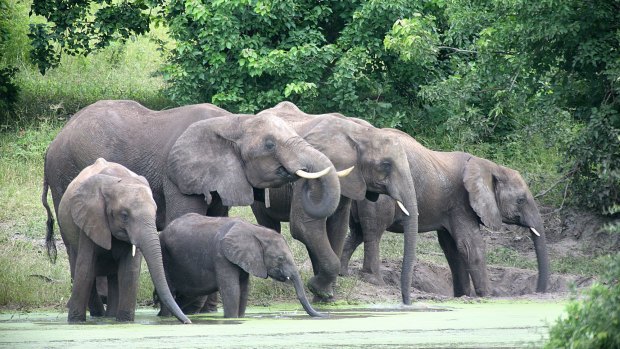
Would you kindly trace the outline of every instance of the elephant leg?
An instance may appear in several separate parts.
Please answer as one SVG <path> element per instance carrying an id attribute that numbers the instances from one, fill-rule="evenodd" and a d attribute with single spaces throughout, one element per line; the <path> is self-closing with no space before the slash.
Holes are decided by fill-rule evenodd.
<path id="1" fill-rule="evenodd" d="M 229 262 L 222 262 L 216 264 L 216 277 L 222 299 L 224 314 L 224 318 L 235 318 L 239 317 L 241 288 L 239 282 L 241 272 L 238 267 Z"/>
<path id="2" fill-rule="evenodd" d="M 448 231 L 444 229 L 441 229 L 437 231 L 438 240 L 441 247 L 447 260 L 452 274 L 454 297 L 468 296 L 472 295 L 469 274 L 466 269 L 466 262 L 461 257 L 454 240 Z"/>
<path id="3" fill-rule="evenodd" d="M 86 237 L 81 235 L 79 241 L 76 259 L 76 263 L 74 269 L 74 277 L 71 296 L 68 305 L 68 322 L 82 322 L 86 321 L 86 310 L 94 284 L 95 278 L 95 263 L 96 259 L 94 242 Z"/>
<path id="4" fill-rule="evenodd" d="M 111 274 L 107 276 L 108 289 L 107 304 L 106 317 L 116 317 L 118 311 L 119 303 L 119 299 L 120 295 L 119 294 L 118 274 Z"/>
<path id="5" fill-rule="evenodd" d="M 249 288 L 249 274 L 245 273 L 241 273 L 239 278 L 240 292 L 239 308 L 238 317 L 244 317 L 247 305 Z"/>
<path id="6" fill-rule="evenodd" d="M 342 254 L 340 259 L 341 265 L 340 271 L 340 275 L 345 276 L 350 275 L 349 270 L 349 263 L 352 256 L 355 251 L 358 247 L 363 241 L 360 224 L 356 222 L 354 222 L 350 219 L 349 227 L 350 231 L 345 240 Z"/>
<path id="7" fill-rule="evenodd" d="M 217 307 L 219 302 L 218 299 L 218 293 L 217 291 L 210 294 L 205 298 L 202 306 L 200 310 L 198 311 L 201 313 L 212 313 L 217 312 Z"/>
<path id="8" fill-rule="evenodd" d="M 91 317 L 103 317 L 105 314 L 105 309 L 103 304 L 102 299 L 97 289 L 97 281 L 93 285 L 90 295 L 89 304 L 89 312 Z"/>
<path id="9" fill-rule="evenodd" d="M 133 321 L 135 316 L 136 303 L 138 290 L 142 256 L 141 252 L 138 250 L 133 257 L 131 253 L 131 246 L 125 243 L 121 248 L 126 249 L 119 260 L 118 277 L 118 309 L 116 315 L 116 321 Z"/>
<path id="10" fill-rule="evenodd" d="M 263 202 L 255 201 L 251 206 L 253 212 L 258 224 L 267 228 L 272 229 L 281 234 L 281 221 L 274 219 L 268 215 L 266 206 Z"/>
<path id="11" fill-rule="evenodd" d="M 489 281 L 487 271 L 485 256 L 485 244 L 480 233 L 478 222 L 470 222 L 461 219 L 457 224 L 453 224 L 449 229 L 456 244 L 456 247 L 462 260 L 465 261 L 465 267 L 470 276 L 473 283 L 475 292 L 477 296 L 485 297 L 489 295 Z"/>
<path id="12" fill-rule="evenodd" d="M 325 230 L 326 219 L 306 221 L 303 225 L 291 221 L 291 235 L 296 239 L 305 244 L 312 262 L 314 275 L 308 282 L 308 286 L 311 292 L 316 296 L 315 300 L 322 301 L 330 301 L 333 297 L 333 284 L 336 280 L 340 267 L 340 262 L 338 257 L 334 251 L 333 251 Z"/>
<path id="13" fill-rule="evenodd" d="M 367 241 L 364 242 L 364 252 L 363 265 L 360 274 L 361 278 L 370 283 L 376 285 L 386 285 L 382 277 L 381 272 L 380 245 L 380 239 L 375 240 Z"/>
<path id="14" fill-rule="evenodd" d="M 334 214 L 327 218 L 326 227 L 328 238 L 333 251 L 340 257 L 342 254 L 344 242 L 347 235 L 349 216 L 351 205 L 351 199 L 341 196 L 339 204 Z"/>

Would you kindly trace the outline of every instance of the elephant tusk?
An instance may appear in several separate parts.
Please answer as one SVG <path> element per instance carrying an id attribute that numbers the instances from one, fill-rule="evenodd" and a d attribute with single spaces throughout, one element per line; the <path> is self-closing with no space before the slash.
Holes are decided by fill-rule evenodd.
<path id="1" fill-rule="evenodd" d="M 351 166 L 350 168 L 343 170 L 337 172 L 338 177 L 345 177 L 349 175 L 351 173 L 355 166 Z"/>
<path id="2" fill-rule="evenodd" d="M 132 257 L 135 257 L 136 250 L 136 246 L 134 245 L 132 245 Z"/>
<path id="3" fill-rule="evenodd" d="M 315 179 L 323 176 L 329 172 L 330 168 L 328 167 L 321 171 L 312 173 L 301 170 L 298 170 L 294 173 L 300 177 L 308 179 Z"/>
<path id="4" fill-rule="evenodd" d="M 265 188 L 264 191 L 264 199 L 266 208 L 269 208 L 270 206 L 270 199 L 269 188 Z"/>
<path id="5" fill-rule="evenodd" d="M 541 236 L 537 230 L 535 228 L 531 227 L 530 228 L 531 230 L 535 235 L 540 237 Z"/>
<path id="6" fill-rule="evenodd" d="M 408 211 L 404 206 L 403 203 L 397 200 L 397 203 L 399 207 L 403 212 L 405 215 L 410 216 L 409 212 Z"/>

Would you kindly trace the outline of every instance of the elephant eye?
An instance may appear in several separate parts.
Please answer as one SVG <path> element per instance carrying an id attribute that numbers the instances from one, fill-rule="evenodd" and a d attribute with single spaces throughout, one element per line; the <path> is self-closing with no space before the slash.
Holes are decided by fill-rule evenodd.
<path id="1" fill-rule="evenodd" d="M 129 218 L 129 213 L 126 211 L 124 210 L 120 212 L 120 217 L 123 222 L 127 222 Z"/>
<path id="2" fill-rule="evenodd" d="M 521 197 L 517 199 L 517 204 L 520 205 L 524 204 L 526 200 L 524 199 L 526 198 Z"/>
<path id="3" fill-rule="evenodd" d="M 380 168 L 382 172 L 390 173 L 392 169 L 392 163 L 388 160 L 382 160 L 380 164 Z"/>
<path id="4" fill-rule="evenodd" d="M 266 150 L 272 151 L 273 150 L 276 148 L 276 144 L 273 140 L 269 139 L 268 138 L 265 142 L 264 146 Z"/>

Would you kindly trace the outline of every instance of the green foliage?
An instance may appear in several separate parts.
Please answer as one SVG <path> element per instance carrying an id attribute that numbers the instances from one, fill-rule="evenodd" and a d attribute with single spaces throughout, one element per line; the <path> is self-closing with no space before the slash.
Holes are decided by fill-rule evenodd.
<path id="1" fill-rule="evenodd" d="M 77 0 L 33 0 L 32 7 L 32 14 L 43 16 L 47 21 L 43 23 L 31 23 L 29 36 L 32 40 L 31 58 L 37 63 L 42 74 L 51 68 L 57 67 L 63 52 L 73 55 L 87 55 L 93 51 L 107 46 L 113 41 L 124 40 L 133 35 L 143 34 L 148 31 L 151 17 L 146 11 L 151 6 L 156 5 L 156 1 L 143 0 L 127 1 L 97 0 L 93 1 Z"/>
<path id="2" fill-rule="evenodd" d="M 19 14 L 23 5 L 9 0 L 0 2 L 0 126 L 5 124 L 17 101 L 18 95 L 20 88 L 15 80 L 15 76 L 18 72 L 17 57 L 23 51 L 24 47 L 18 39 L 19 35 L 19 26 L 15 23 L 22 23 L 23 18 Z"/>
<path id="3" fill-rule="evenodd" d="M 616 348 L 620 347 L 620 254 L 616 254 L 607 265 L 600 283 L 596 283 L 579 298 L 572 301 L 567 307 L 567 316 L 559 319 L 550 329 L 550 337 L 544 348 Z"/>
<path id="4" fill-rule="evenodd" d="M 145 33 L 150 23 L 165 23 L 172 39 L 163 71 L 169 97 L 177 104 L 211 102 L 233 112 L 253 113 L 287 99 L 309 112 L 336 112 L 364 118 L 379 127 L 396 127 L 447 150 L 487 149 L 477 155 L 496 160 L 532 157 L 527 153 L 544 154 L 546 148 L 564 153 L 556 159 L 560 175 L 544 177 L 548 186 L 563 174 L 569 177 L 571 201 L 602 212 L 609 212 L 609 207 L 619 199 L 620 100 L 618 78 L 620 74 L 620 6 L 617 0 L 584 1 L 502 1 L 428 0 L 419 2 L 367 0 L 341 1 L 269 0 L 204 1 L 200 0 L 68 1 L 33 1 L 33 13 L 43 15 L 48 22 L 32 23 L 33 56 L 43 71 L 55 65 L 61 53 L 84 54 L 135 34 Z M 519 169 L 530 171 L 529 163 L 517 163 Z M 530 153 L 532 139 L 541 147 Z M 563 196 L 555 195 L 557 205 Z"/>

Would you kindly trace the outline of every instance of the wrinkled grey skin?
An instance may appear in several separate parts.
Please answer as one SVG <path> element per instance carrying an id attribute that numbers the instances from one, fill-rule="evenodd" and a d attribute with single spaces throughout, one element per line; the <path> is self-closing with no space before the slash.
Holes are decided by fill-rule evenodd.
<path id="1" fill-rule="evenodd" d="M 58 221 L 62 237 L 68 253 L 73 283 L 71 297 L 68 304 L 68 322 L 85 322 L 86 306 L 96 293 L 95 276 L 107 276 L 109 286 L 107 303 L 106 316 L 114 317 L 119 321 L 134 321 L 136 301 L 142 257 L 139 251 L 144 255 L 156 290 L 163 302 L 171 307 L 175 316 L 184 323 L 191 323 L 175 304 L 165 279 L 157 230 L 155 225 L 156 207 L 151 191 L 145 178 L 134 173 L 119 165 L 100 158 L 92 165 L 85 168 L 69 185 L 59 204 Z M 91 309 L 91 316 L 103 316 L 102 306 L 94 314 Z M 132 257 L 132 244 L 140 250 Z M 48 236 L 48 244 L 54 244 L 53 236 Z"/>
<path id="2" fill-rule="evenodd" d="M 76 113 L 51 143 L 46 153 L 44 180 L 44 206 L 47 206 L 46 193 L 50 187 L 55 209 L 70 182 L 84 168 L 100 157 L 120 164 L 149 180 L 157 207 L 157 226 L 160 230 L 173 219 L 189 212 L 213 215 L 226 215 L 228 206 L 247 206 L 253 202 L 255 193 L 262 193 L 263 188 L 277 187 L 300 178 L 294 173 L 299 169 L 311 172 L 332 168 L 325 176 L 315 180 L 304 180 L 323 187 L 325 196 L 313 202 L 304 200 L 304 208 L 317 216 L 328 216 L 336 209 L 340 192 L 339 183 L 330 161 L 296 134 L 286 123 L 272 115 L 257 116 L 232 114 L 211 104 L 191 105 L 163 111 L 152 111 L 133 101 L 99 101 Z M 53 226 L 51 212 L 48 208 L 48 232 Z"/>
<path id="3" fill-rule="evenodd" d="M 290 221 L 291 235 L 306 245 L 313 265 L 315 276 L 308 281 L 308 286 L 317 301 L 330 301 L 333 297 L 333 285 L 340 270 L 340 256 L 346 234 L 351 200 L 361 200 L 367 197 L 376 198 L 379 193 L 386 194 L 393 198 L 402 202 L 411 215 L 403 220 L 407 233 L 408 252 L 403 264 L 403 283 L 408 277 L 410 286 L 415 255 L 415 238 L 417 234 L 417 207 L 415 190 L 405 152 L 397 140 L 362 120 L 344 117 L 340 114 L 309 115 L 303 112 L 290 102 L 283 102 L 274 107 L 258 114 L 267 113 L 276 115 L 287 121 L 306 141 L 326 155 L 339 171 L 355 166 L 350 174 L 340 178 L 341 196 L 340 203 L 335 213 L 327 218 L 316 219 L 308 216 L 299 202 L 303 194 L 299 183 L 276 189 L 269 190 L 269 199 L 270 207 L 266 207 L 265 201 L 257 201 L 251 206 L 259 224 L 280 231 L 280 222 Z M 409 292 L 403 292 L 403 302 L 410 304 Z"/>
<path id="4" fill-rule="evenodd" d="M 452 273 L 455 296 L 470 295 L 486 296 L 490 295 L 485 256 L 485 245 L 479 231 L 481 223 L 493 230 L 499 229 L 502 223 L 513 224 L 537 230 L 541 236 L 531 234 L 537 257 L 539 273 L 536 292 L 546 292 L 549 275 L 549 262 L 541 216 L 528 187 L 518 172 L 464 152 L 437 152 L 425 148 L 408 135 L 396 130 L 388 130 L 405 146 L 416 188 L 420 216 L 419 221 L 419 232 L 437 231 L 439 242 L 448 261 Z M 353 203 L 350 221 L 350 230 L 341 259 L 342 274 L 347 273 L 348 263 L 355 249 L 364 241 L 364 261 L 362 270 L 368 280 L 378 284 L 383 283 L 380 273 L 379 241 L 384 231 L 402 232 L 401 215 L 396 208 L 393 200 L 382 195 L 377 202 L 357 201 Z M 470 278 L 473 283 L 475 294 L 471 290 Z"/>
<path id="5" fill-rule="evenodd" d="M 190 213 L 174 220 L 160 235 L 165 270 L 171 288 L 181 308 L 191 312 L 196 311 L 193 300 L 219 290 L 221 295 L 225 318 L 243 317 L 246 309 L 249 283 L 249 274 L 263 278 L 270 277 L 278 281 L 292 283 L 295 288 L 299 301 L 310 316 L 324 316 L 313 309 L 306 297 L 300 275 L 295 265 L 290 249 L 282 236 L 275 231 L 234 218 L 210 217 Z M 167 307 L 163 305 L 159 315 L 170 315 Z"/>

